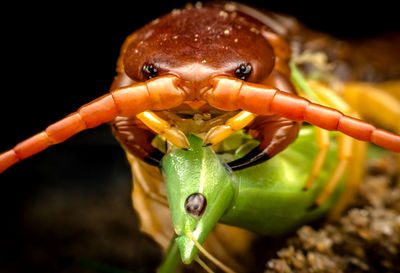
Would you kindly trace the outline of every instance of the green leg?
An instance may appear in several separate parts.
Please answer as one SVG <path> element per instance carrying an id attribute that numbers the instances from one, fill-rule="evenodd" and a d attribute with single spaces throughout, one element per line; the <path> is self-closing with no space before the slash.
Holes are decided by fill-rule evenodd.
<path id="1" fill-rule="evenodd" d="M 180 256 L 178 247 L 175 240 L 177 238 L 174 236 L 171 241 L 170 245 L 167 251 L 163 261 L 159 268 L 158 267 L 157 273 L 167 273 L 176 272 L 177 267 L 180 265 Z"/>

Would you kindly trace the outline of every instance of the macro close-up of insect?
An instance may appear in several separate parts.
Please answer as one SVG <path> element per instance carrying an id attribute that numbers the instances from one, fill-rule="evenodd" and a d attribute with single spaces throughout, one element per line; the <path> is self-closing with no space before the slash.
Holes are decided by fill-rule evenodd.
<path id="1" fill-rule="evenodd" d="M 197 2 L 152 14 L 149 10 L 129 25 L 129 11 L 109 19 L 121 18 L 122 26 L 118 33 L 106 23 L 97 23 L 102 14 L 81 12 L 67 19 L 79 22 L 84 18 L 89 22 L 76 28 L 77 34 L 66 24 L 50 37 L 42 38 L 40 30 L 55 15 L 49 15 L 45 24 L 33 23 L 20 42 L 11 44 L 18 67 L 10 67 L 20 76 L 8 79 L 16 94 L 7 94 L 1 108 L 8 123 L 19 128 L 3 130 L 0 157 L 0 179 L 5 188 L 3 193 L 4 223 L 2 256 L 4 272 L 42 271 L 59 272 L 245 272 L 265 271 L 266 260 L 255 263 L 257 255 L 253 245 L 291 234 L 304 224 L 337 221 L 353 201 L 365 177 L 368 155 L 385 155 L 394 162 L 393 180 L 399 181 L 400 157 L 400 66 L 399 35 L 386 36 L 380 40 L 342 40 L 309 28 L 279 7 L 261 7 L 232 2 Z M 68 92 L 76 92 L 78 97 L 71 96 L 75 106 L 69 104 Z M 99 72 L 113 62 L 117 64 L 115 76 L 114 68 Z M 108 43 L 113 45 L 112 53 L 104 51 Z M 115 49 L 117 41 L 123 42 L 119 51 Z"/>

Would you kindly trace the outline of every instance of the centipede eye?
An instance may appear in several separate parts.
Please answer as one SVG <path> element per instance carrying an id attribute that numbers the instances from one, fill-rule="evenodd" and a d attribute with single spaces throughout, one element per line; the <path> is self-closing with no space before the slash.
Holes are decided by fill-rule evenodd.
<path id="1" fill-rule="evenodd" d="M 155 77 L 158 76 L 158 71 L 157 67 L 153 64 L 149 63 L 151 64 L 144 64 L 142 68 L 142 71 L 144 75 L 147 79 L 150 79 Z"/>
<path id="2" fill-rule="evenodd" d="M 235 71 L 235 76 L 241 80 L 243 80 L 243 81 L 247 80 L 250 75 L 252 70 L 252 66 L 249 64 L 242 64 L 238 66 Z"/>
<path id="3" fill-rule="evenodd" d="M 204 212 L 206 208 L 207 204 L 207 200 L 206 200 L 205 196 L 200 193 L 196 193 L 192 194 L 186 199 L 185 204 L 185 210 L 190 214 L 193 216 L 197 217 L 201 216 Z"/>

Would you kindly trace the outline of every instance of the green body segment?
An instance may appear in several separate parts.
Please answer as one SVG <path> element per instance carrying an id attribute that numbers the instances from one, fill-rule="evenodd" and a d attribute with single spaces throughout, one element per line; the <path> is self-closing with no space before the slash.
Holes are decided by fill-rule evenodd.
<path id="1" fill-rule="evenodd" d="M 331 145 L 326 163 L 311 189 L 303 192 L 303 187 L 309 175 L 317 150 L 314 131 L 312 127 L 304 127 L 301 131 L 297 140 L 282 152 L 273 158 L 261 164 L 242 170 L 234 172 L 230 171 L 210 147 L 202 147 L 203 142 L 199 137 L 192 135 L 187 136 L 192 148 L 188 150 L 173 148 L 164 158 L 162 162 L 162 171 L 165 179 L 173 224 L 177 235 L 176 242 L 179 248 L 183 263 L 190 263 L 196 255 L 198 250 L 185 234 L 191 232 L 201 245 L 217 222 L 221 222 L 251 230 L 264 235 L 277 235 L 287 233 L 302 224 L 316 219 L 328 211 L 339 194 L 340 189 L 322 206 L 316 209 L 310 209 L 316 197 L 328 179 L 337 161 L 335 151 L 335 145 Z M 207 206 L 204 214 L 199 217 L 194 217 L 186 212 L 185 207 L 186 198 L 193 193 L 201 193 L 207 198 Z M 234 149 L 236 158 L 242 156 L 257 144 L 254 140 L 242 139 L 248 142 L 238 149 Z M 229 146 L 229 138 L 224 145 Z M 232 138 L 237 142 L 237 135 Z"/>
<path id="2" fill-rule="evenodd" d="M 311 209 L 317 196 L 321 191 L 328 180 L 337 162 L 336 148 L 333 142 L 326 158 L 327 159 L 312 188 L 304 192 L 303 187 L 309 176 L 313 161 L 318 151 L 316 144 L 314 131 L 312 127 L 303 127 L 296 141 L 278 155 L 261 164 L 235 172 L 238 182 L 237 194 L 232 206 L 220 220 L 220 222 L 244 228 L 263 235 L 274 236 L 288 233 L 303 224 L 314 220 L 322 216 L 330 209 L 340 193 L 342 187 L 338 188 L 328 201 L 316 209 Z M 236 156 L 242 156 L 243 151 Z"/>

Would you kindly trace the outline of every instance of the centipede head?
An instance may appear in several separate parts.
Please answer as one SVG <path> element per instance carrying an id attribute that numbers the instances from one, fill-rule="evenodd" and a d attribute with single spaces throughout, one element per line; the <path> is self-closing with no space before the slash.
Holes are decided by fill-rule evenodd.
<path id="1" fill-rule="evenodd" d="M 203 6 L 199 7 L 176 10 L 156 20 L 137 31 L 135 36 L 126 51 L 124 57 L 124 65 L 126 74 L 135 81 L 144 81 L 151 78 L 168 74 L 179 75 L 187 84 L 189 90 L 204 87 L 211 75 L 221 75 L 230 76 L 253 82 L 260 82 L 270 74 L 274 66 L 275 55 L 267 39 L 263 36 L 262 32 L 266 27 L 256 20 L 239 12 L 234 12 L 211 6 Z"/>

